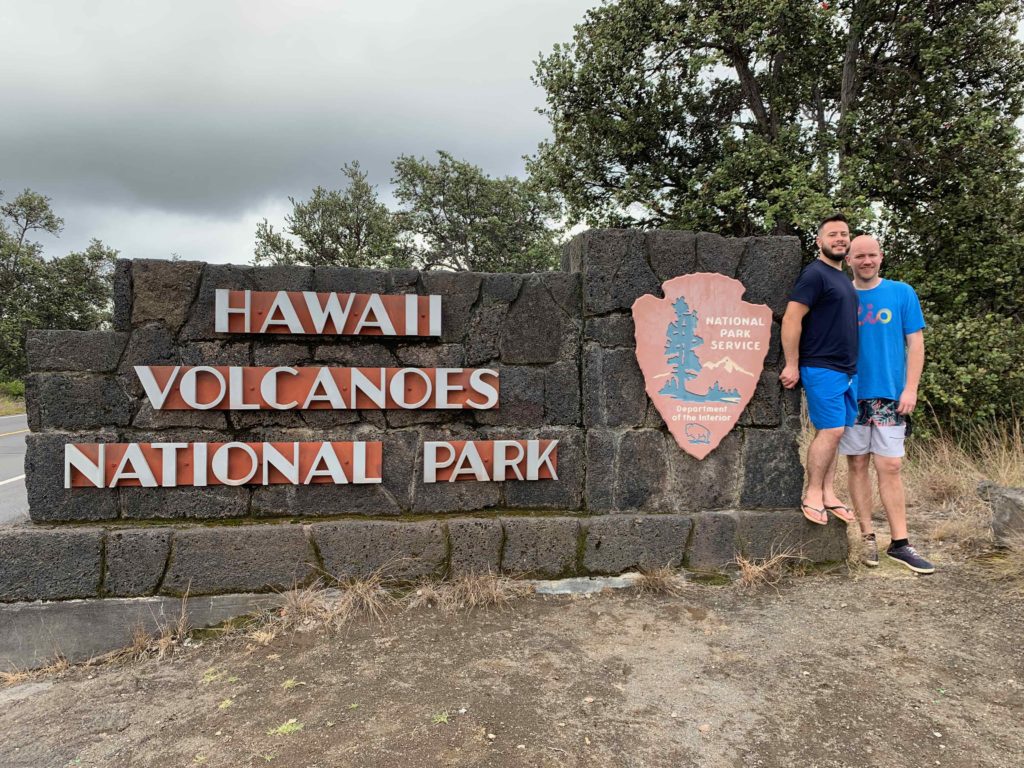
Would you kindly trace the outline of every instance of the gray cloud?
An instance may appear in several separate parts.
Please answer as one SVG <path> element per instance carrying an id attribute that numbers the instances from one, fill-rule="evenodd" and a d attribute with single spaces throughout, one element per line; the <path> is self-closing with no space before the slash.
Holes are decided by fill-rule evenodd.
<path id="1" fill-rule="evenodd" d="M 444 148 L 496 175 L 521 173 L 522 160 L 547 133 L 545 121 L 533 111 L 544 95 L 529 82 L 536 56 L 572 36 L 572 27 L 597 0 L 384 1 L 376 2 L 238 0 L 234 2 L 63 2 L 36 0 L 5 14 L 5 44 L 0 51 L 0 99 L 6 117 L 0 123 L 0 188 L 11 194 L 26 186 L 50 195 L 68 225 L 61 243 L 64 249 L 83 247 L 88 230 L 118 248 L 118 234 L 140 244 L 148 224 L 156 237 L 170 238 L 213 261 L 246 219 L 249 250 L 256 219 L 276 214 L 288 195 L 305 196 L 315 184 L 338 186 L 340 164 L 359 159 L 375 183 L 387 187 L 391 160 L 403 153 L 422 155 Z M 154 244 L 148 255 L 164 255 L 181 249 L 172 242 Z"/>

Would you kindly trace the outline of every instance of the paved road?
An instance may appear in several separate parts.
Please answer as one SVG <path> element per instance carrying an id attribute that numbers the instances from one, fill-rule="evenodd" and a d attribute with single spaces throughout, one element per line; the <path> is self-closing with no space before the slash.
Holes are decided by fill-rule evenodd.
<path id="1" fill-rule="evenodd" d="M 28 515 L 28 505 L 23 475 L 24 471 L 25 437 L 27 430 L 26 416 L 22 415 L 0 417 L 0 524 L 8 523 L 26 519 Z"/>

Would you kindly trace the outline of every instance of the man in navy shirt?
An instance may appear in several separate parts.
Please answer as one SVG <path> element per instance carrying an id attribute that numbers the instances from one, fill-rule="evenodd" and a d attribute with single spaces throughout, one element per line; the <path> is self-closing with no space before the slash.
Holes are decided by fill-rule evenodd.
<path id="1" fill-rule="evenodd" d="M 802 514 L 813 523 L 827 525 L 829 511 L 846 523 L 853 522 L 853 514 L 836 496 L 833 487 L 838 445 L 846 427 L 853 424 L 856 416 L 856 378 L 858 350 L 857 295 L 842 266 L 851 242 L 846 217 L 837 213 L 824 220 L 818 228 L 819 257 L 802 271 L 790 294 L 783 320 L 781 335 L 786 364 L 779 378 L 786 388 L 793 388 L 802 380 L 810 418 L 817 431 L 807 453 L 807 486 L 802 503 Z"/>
<path id="2" fill-rule="evenodd" d="M 878 565 L 878 554 L 871 514 L 871 489 L 868 465 L 873 456 L 880 496 L 890 527 L 891 543 L 887 551 L 889 557 L 918 573 L 933 573 L 935 568 L 909 544 L 906 520 L 905 498 L 901 469 L 907 416 L 916 408 L 918 386 L 924 363 L 923 331 L 925 323 L 917 295 L 908 284 L 880 278 L 879 271 L 883 258 L 877 239 L 863 235 L 853 239 L 847 259 L 854 273 L 854 284 L 859 300 L 858 322 L 860 349 L 857 383 L 858 413 L 855 424 L 846 430 L 840 442 L 839 451 L 848 457 L 850 491 L 864 542 L 862 561 L 869 566 Z"/>

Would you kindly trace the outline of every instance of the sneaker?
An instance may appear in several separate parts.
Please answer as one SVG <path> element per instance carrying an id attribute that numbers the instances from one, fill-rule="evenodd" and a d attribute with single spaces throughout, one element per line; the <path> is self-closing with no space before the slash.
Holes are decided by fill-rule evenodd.
<path id="1" fill-rule="evenodd" d="M 879 559 L 877 541 L 875 535 L 862 536 L 861 557 L 861 563 L 866 566 L 871 567 L 875 567 L 879 565 Z"/>
<path id="2" fill-rule="evenodd" d="M 911 545 L 905 545 L 894 549 L 891 548 L 887 550 L 888 557 L 904 565 L 914 572 L 922 574 L 929 574 L 933 573 L 935 569 L 933 565 L 919 554 Z"/>

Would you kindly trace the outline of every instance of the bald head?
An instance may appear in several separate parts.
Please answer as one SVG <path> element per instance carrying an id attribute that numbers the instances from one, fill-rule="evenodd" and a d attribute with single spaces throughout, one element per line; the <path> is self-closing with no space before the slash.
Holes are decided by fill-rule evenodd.
<path id="1" fill-rule="evenodd" d="M 869 235 L 860 235 L 851 240 L 850 253 L 851 258 L 856 253 L 865 251 L 869 252 L 873 252 L 877 254 L 881 257 L 880 245 L 876 239 Z"/>
<path id="2" fill-rule="evenodd" d="M 883 257 L 878 241 L 874 237 L 867 235 L 860 235 L 852 240 L 846 260 L 854 274 L 854 280 L 856 287 L 862 289 L 874 287 L 879 281 L 879 272 Z"/>

